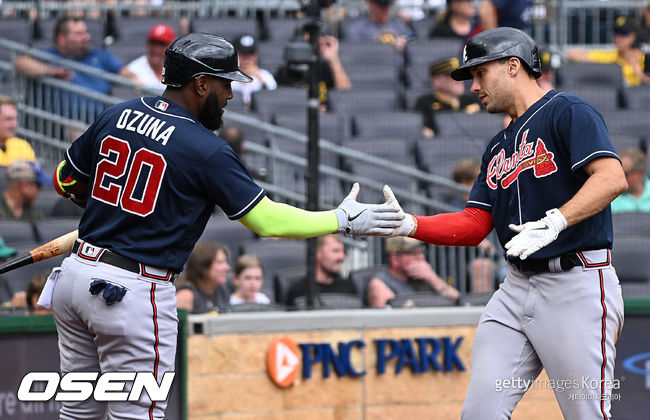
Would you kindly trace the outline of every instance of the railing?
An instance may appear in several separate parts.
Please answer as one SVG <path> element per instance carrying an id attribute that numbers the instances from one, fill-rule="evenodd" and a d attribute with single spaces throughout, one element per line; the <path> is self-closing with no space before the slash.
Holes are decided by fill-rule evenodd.
<path id="1" fill-rule="evenodd" d="M 0 77 L 9 78 L 25 88 L 18 95 L 20 114 L 20 127 L 16 134 L 29 140 L 45 165 L 53 165 L 63 158 L 64 152 L 72 141 L 93 121 L 100 110 L 123 101 L 119 98 L 87 90 L 58 79 L 51 78 L 25 79 L 17 75 L 10 63 L 0 62 Z M 228 111 L 223 115 L 226 122 L 263 131 L 271 141 L 266 145 L 254 143 L 246 143 L 246 153 L 264 157 L 270 174 L 274 173 L 280 165 L 288 165 L 303 170 L 308 167 L 306 159 L 280 150 L 272 139 L 288 140 L 306 146 L 307 138 L 305 134 L 299 133 L 264 122 L 250 116 Z M 415 168 L 372 156 L 340 145 L 322 138 L 319 143 L 322 150 L 360 162 L 377 166 L 387 171 L 405 176 L 413 180 L 413 185 L 434 186 L 444 191 L 459 193 L 468 193 L 469 189 L 448 179 L 430 174 Z M 440 275 L 464 289 L 468 282 L 466 268 L 479 253 L 448 247 L 430 247 L 430 260 Z M 115 86 L 138 87 L 132 81 L 118 76 L 104 73 L 78 63 L 55 57 L 14 42 L 0 38 L 0 48 L 10 49 L 14 55 L 26 54 L 110 81 Z M 457 210 L 447 204 L 425 196 L 422 190 L 393 188 L 396 196 L 425 214 Z M 370 239 L 366 241 L 347 241 L 352 246 L 355 262 L 349 269 L 359 268 L 362 260 L 368 265 L 378 264 L 381 259 L 381 248 L 378 240 Z M 384 184 L 378 180 L 362 178 L 335 167 L 320 165 L 321 177 L 329 177 L 348 185 L 351 180 L 361 181 L 364 189 L 380 194 Z M 281 187 L 271 181 L 259 180 L 259 184 L 281 201 L 303 206 L 306 201 L 305 193 Z M 321 197 L 320 207 L 326 209 L 335 207 L 341 201 L 341 197 Z M 88 106 L 72 106 L 64 99 L 70 97 L 84 99 L 76 103 Z"/>

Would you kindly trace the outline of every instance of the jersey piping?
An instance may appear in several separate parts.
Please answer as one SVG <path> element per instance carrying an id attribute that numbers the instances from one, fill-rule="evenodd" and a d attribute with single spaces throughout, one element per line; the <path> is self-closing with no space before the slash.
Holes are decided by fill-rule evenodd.
<path id="1" fill-rule="evenodd" d="M 256 202 L 260 196 L 260 195 L 264 193 L 264 190 L 262 189 L 243 209 L 236 213 L 232 215 L 226 215 L 231 219 L 237 218 L 240 215 L 248 210 L 252 204 Z"/>

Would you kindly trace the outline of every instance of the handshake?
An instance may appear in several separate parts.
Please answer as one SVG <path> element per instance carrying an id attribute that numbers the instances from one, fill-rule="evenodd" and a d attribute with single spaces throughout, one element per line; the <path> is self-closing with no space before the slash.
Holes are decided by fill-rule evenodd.
<path id="1" fill-rule="evenodd" d="M 354 183 L 350 193 L 334 211 L 338 219 L 338 226 L 337 233 L 351 234 L 357 236 L 381 236 L 385 237 L 402 236 L 408 236 L 415 228 L 414 218 L 410 215 L 405 213 L 398 202 L 389 186 L 385 185 L 383 191 L 386 201 L 381 204 L 367 204 L 356 201 L 360 188 L 358 183 Z"/>

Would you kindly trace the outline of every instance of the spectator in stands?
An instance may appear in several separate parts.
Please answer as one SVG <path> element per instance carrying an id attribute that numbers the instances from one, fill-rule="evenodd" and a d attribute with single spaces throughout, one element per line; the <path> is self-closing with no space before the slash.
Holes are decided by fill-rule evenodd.
<path id="1" fill-rule="evenodd" d="M 225 247 L 211 242 L 198 242 L 194 248 L 188 260 L 176 293 L 177 301 L 177 308 L 186 309 L 194 313 L 203 313 L 213 311 L 217 311 L 228 304 L 230 296 L 230 289 L 227 283 L 227 278 L 230 268 Z"/>
<path id="2" fill-rule="evenodd" d="M 264 279 L 264 273 L 262 264 L 256 256 L 243 254 L 237 259 L 234 272 L 233 281 L 235 288 L 234 292 L 230 296 L 229 303 L 233 305 L 245 303 L 254 303 L 267 304 L 271 303 L 270 299 L 264 294 L 260 292 Z"/>
<path id="3" fill-rule="evenodd" d="M 154 89 L 162 93 L 166 87 L 161 83 L 165 52 L 168 45 L 176 38 L 176 34 L 173 28 L 167 25 L 159 24 L 152 27 L 149 33 L 146 43 L 146 54 L 139 57 L 128 64 L 126 68 L 137 77 L 140 84 L 147 88 Z"/>
<path id="4" fill-rule="evenodd" d="M 388 268 L 377 273 L 370 281 L 368 285 L 368 302 L 371 307 L 385 307 L 390 299 L 398 295 L 419 292 L 436 292 L 453 300 L 457 300 L 459 293 L 456 289 L 450 286 L 441 279 L 426 260 L 422 251 L 421 242 L 415 239 L 407 237 L 394 237 L 386 240 L 385 252 L 388 260 Z"/>
<path id="5" fill-rule="evenodd" d="M 446 0 L 446 11 L 439 16 L 436 23 L 429 33 L 429 38 L 459 38 L 464 40 L 468 38 L 475 24 L 475 19 L 477 14 L 475 5 L 473 0 Z"/>
<path id="6" fill-rule="evenodd" d="M 512 27 L 527 31 L 530 29 L 533 0 L 482 0 L 478 10 L 479 22 L 478 27 L 473 30 L 471 35 L 486 30 L 498 27 Z"/>
<path id="7" fill-rule="evenodd" d="M 54 41 L 54 46 L 44 51 L 57 57 L 72 60 L 107 72 L 119 74 L 138 82 L 137 78 L 132 72 L 128 70 L 118 58 L 108 51 L 103 49 L 90 49 L 90 35 L 84 21 L 77 17 L 65 16 L 57 21 L 55 28 Z M 48 76 L 64 79 L 81 87 L 106 94 L 110 92 L 110 82 L 104 79 L 87 74 L 78 72 L 53 64 L 49 64 L 27 55 L 17 57 L 15 65 L 18 72 L 27 77 L 35 78 Z"/>
<path id="8" fill-rule="evenodd" d="M 37 304 L 38 300 L 48 278 L 51 272 L 50 268 L 43 271 L 35 275 L 30 281 L 26 290 L 26 303 L 30 315 L 44 315 L 51 314 L 52 311 Z"/>
<path id="9" fill-rule="evenodd" d="M 540 50 L 540 56 L 542 75 L 536 80 L 542 89 L 547 90 L 555 89 L 554 85 L 555 83 L 555 69 L 559 67 L 560 57 L 557 55 L 552 53 L 548 50 Z"/>
<path id="10" fill-rule="evenodd" d="M 425 11 L 423 10 L 426 0 L 395 0 L 395 5 L 398 10 L 398 14 L 401 19 L 406 23 L 410 25 L 412 22 L 420 20 L 426 17 Z"/>
<path id="11" fill-rule="evenodd" d="M 633 147 L 629 147 L 622 150 L 619 154 L 628 185 L 628 189 L 611 202 L 611 209 L 613 213 L 626 212 L 650 212 L 650 182 L 646 175 L 646 156 L 639 148 Z"/>
<path id="12" fill-rule="evenodd" d="M 316 262 L 316 282 L 319 293 L 339 293 L 356 294 L 357 292 L 352 282 L 342 277 L 341 272 L 342 265 L 345 259 L 344 245 L 341 236 L 334 234 L 318 237 L 317 241 Z M 287 300 L 289 306 L 295 306 L 295 299 L 300 296 L 307 296 L 307 279 L 303 279 L 290 286 Z"/>
<path id="13" fill-rule="evenodd" d="M 231 125 L 227 125 L 222 128 L 219 132 L 219 136 L 223 138 L 231 147 L 236 154 L 241 158 L 242 154 L 245 150 L 243 144 L 244 140 L 244 136 L 241 130 L 237 126 Z"/>
<path id="14" fill-rule="evenodd" d="M 485 292 L 493 290 L 494 284 L 496 265 L 495 258 L 498 257 L 496 247 L 494 246 L 495 238 L 490 237 L 485 239 L 474 249 L 470 248 L 466 248 L 466 253 L 471 262 L 468 265 L 468 274 L 472 282 L 471 292 Z M 474 185 L 476 178 L 479 175 L 481 162 L 477 159 L 471 158 L 461 159 L 455 166 L 450 177 L 456 182 L 462 184 L 470 188 Z M 460 197 L 451 199 L 447 202 L 463 210 L 469 198 L 469 192 Z M 478 250 L 478 256 L 474 253 Z"/>
<path id="15" fill-rule="evenodd" d="M 480 163 L 479 159 L 469 158 L 459 160 L 453 169 L 451 176 L 453 181 L 464 185 L 471 188 L 480 172 Z M 447 203 L 458 207 L 460 210 L 464 208 L 466 203 L 469 198 L 469 191 L 468 193 L 464 193 L 462 197 L 453 198 Z"/>
<path id="16" fill-rule="evenodd" d="M 269 71 L 259 67 L 258 62 L 257 41 L 251 34 L 242 34 L 237 37 L 233 43 L 233 45 L 238 53 L 240 69 L 254 79 L 251 83 L 246 83 L 234 81 L 231 85 L 233 92 L 241 92 L 243 101 L 246 108 L 250 110 L 251 96 L 252 92 L 263 90 L 275 90 L 277 87 L 277 83 L 273 75 Z"/>
<path id="17" fill-rule="evenodd" d="M 435 122 L 435 113 L 441 111 L 448 111 L 463 112 L 469 114 L 477 112 L 481 110 L 481 105 L 479 99 L 474 95 L 466 94 L 463 82 L 453 80 L 449 74 L 460 65 L 457 57 L 449 57 L 437 61 L 431 64 L 429 70 L 432 92 L 422 96 L 417 99 L 414 109 L 422 114 L 423 119 L 422 128 L 422 135 L 426 138 L 433 138 L 437 129 Z"/>
<path id="18" fill-rule="evenodd" d="M 645 54 L 650 53 L 650 2 L 645 7 L 641 9 L 641 19 L 637 36 L 637 41 L 641 50 Z"/>
<path id="19" fill-rule="evenodd" d="M 570 60 L 580 62 L 616 63 L 621 67 L 624 83 L 628 86 L 634 86 L 650 83 L 650 54 L 644 54 L 639 47 L 636 41 L 636 33 L 638 29 L 623 16 L 616 18 L 613 39 L 616 48 L 613 50 L 587 50 L 576 48 L 567 51 L 566 55 Z"/>
<path id="20" fill-rule="evenodd" d="M 42 186 L 51 183 L 50 178 L 43 173 L 35 162 L 31 162 L 22 160 L 16 160 L 7 167 L 7 188 L 0 200 L 0 218 L 5 219 L 12 219 L 33 222 L 43 219 L 44 215 L 43 211 L 35 203 Z"/>
<path id="21" fill-rule="evenodd" d="M 413 39 L 415 35 L 414 31 L 401 19 L 391 17 L 390 11 L 392 0 L 366 0 L 369 8 L 368 16 L 359 19 L 351 23 L 344 38 L 349 41 L 370 41 L 374 40 L 384 43 L 392 44 L 399 51 L 403 51 L 408 40 Z"/>
<path id="22" fill-rule="evenodd" d="M 328 90 L 333 89 L 346 90 L 351 88 L 352 84 L 341 62 L 339 55 L 339 43 L 337 39 L 330 35 L 321 35 L 319 39 L 319 52 L 320 56 L 318 73 L 319 77 L 319 97 L 321 105 L 321 110 L 325 111 L 327 108 L 327 98 Z M 279 85 L 288 86 L 299 86 L 306 87 L 310 79 L 308 74 L 300 68 L 286 62 L 276 73 L 276 79 Z M 307 26 L 305 24 L 296 31 L 296 39 L 310 42 L 310 33 Z"/>
<path id="23" fill-rule="evenodd" d="M 17 125 L 17 105 L 14 99 L 0 94 L 0 166 L 6 166 L 17 160 L 35 161 L 35 154 L 32 148 L 28 142 L 22 139 L 15 137 L 15 132 Z"/>

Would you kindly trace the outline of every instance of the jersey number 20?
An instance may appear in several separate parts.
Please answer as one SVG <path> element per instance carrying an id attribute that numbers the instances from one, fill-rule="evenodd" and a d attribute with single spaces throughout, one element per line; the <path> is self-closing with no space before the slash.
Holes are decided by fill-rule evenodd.
<path id="1" fill-rule="evenodd" d="M 105 157 L 97 164 L 92 191 L 92 197 L 107 204 L 120 207 L 125 211 L 144 217 L 152 213 L 155 207 L 166 166 L 166 162 L 163 156 L 144 148 L 137 150 L 133 155 L 133 159 L 129 167 L 131 152 L 129 143 L 123 140 L 108 136 L 102 140 L 100 147 L 100 155 Z M 143 175 L 147 176 L 142 189 L 135 197 L 137 183 Z M 123 186 L 115 183 L 128 172 Z M 149 169 L 147 174 L 143 174 L 143 170 L 146 165 Z M 105 183 L 107 177 L 109 177 L 107 185 Z"/>

